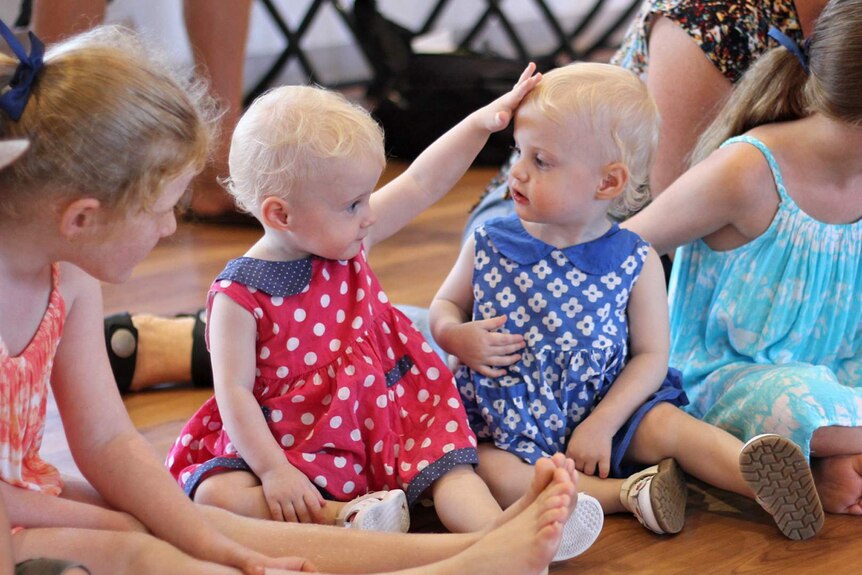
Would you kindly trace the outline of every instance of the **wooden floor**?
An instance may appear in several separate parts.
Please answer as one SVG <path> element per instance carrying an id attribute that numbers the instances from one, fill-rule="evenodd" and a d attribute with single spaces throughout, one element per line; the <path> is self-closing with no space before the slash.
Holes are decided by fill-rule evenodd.
<path id="1" fill-rule="evenodd" d="M 756 504 L 735 496 L 691 482 L 686 527 L 678 536 L 656 536 L 646 531 L 630 516 L 609 516 L 599 540 L 584 555 L 550 569 L 553 574 L 644 573 L 681 574 L 862 573 L 853 541 L 862 534 L 862 519 L 830 515 L 820 536 L 809 542 L 791 542 L 782 537 L 769 518 Z M 195 310 L 203 304 L 207 287 L 229 258 L 240 256 L 259 234 L 252 229 L 181 224 L 175 236 L 164 241 L 137 269 L 131 280 L 122 286 L 104 286 L 106 313 L 124 310 L 170 314 Z M 492 169 L 474 168 L 453 192 L 400 233 L 374 248 L 370 260 L 392 302 L 427 305 L 456 257 L 465 215 L 493 173 Z M 210 395 L 209 391 L 174 387 L 127 396 L 126 403 L 133 421 L 163 456 L 188 416 Z M 51 411 L 44 446 L 45 457 L 57 463 L 65 473 L 78 473 L 67 453 L 56 410 Z M 396 164 L 386 174 L 396 173 L 399 168 Z"/>

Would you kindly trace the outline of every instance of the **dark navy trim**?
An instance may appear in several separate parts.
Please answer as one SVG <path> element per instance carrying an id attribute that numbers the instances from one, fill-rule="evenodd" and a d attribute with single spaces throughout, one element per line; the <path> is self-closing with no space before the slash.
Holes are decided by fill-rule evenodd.
<path id="1" fill-rule="evenodd" d="M 187 496 L 192 498 L 196 489 L 207 474 L 218 468 L 222 468 L 225 471 L 231 470 L 236 471 L 251 471 L 250 466 L 241 457 L 216 457 L 206 462 L 199 466 L 186 482 L 183 488 Z"/>
<path id="2" fill-rule="evenodd" d="M 286 261 L 272 261 L 246 257 L 241 257 L 229 261 L 224 269 L 215 280 L 227 280 L 235 281 L 246 286 L 255 288 L 269 295 L 279 297 L 285 297 L 299 294 L 308 286 L 312 275 L 312 258 L 308 257 L 300 260 Z"/>
<path id="3" fill-rule="evenodd" d="M 412 359 L 409 355 L 404 355 L 396 362 L 395 366 L 386 373 L 386 386 L 391 387 L 400 381 L 409 371 L 413 367 L 414 363 Z"/>
<path id="4" fill-rule="evenodd" d="M 416 475 L 409 485 L 406 491 L 407 500 L 409 505 L 413 505 L 428 488 L 433 483 L 438 479 L 457 466 L 466 464 L 475 465 L 479 464 L 477 448 L 463 448 L 461 449 L 453 450 L 431 464 Z"/>

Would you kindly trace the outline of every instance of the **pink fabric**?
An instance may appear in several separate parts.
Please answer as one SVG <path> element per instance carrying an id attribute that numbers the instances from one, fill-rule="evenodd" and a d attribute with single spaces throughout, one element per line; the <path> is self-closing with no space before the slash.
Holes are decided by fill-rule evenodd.
<path id="1" fill-rule="evenodd" d="M 422 472 L 448 454 L 447 462 L 474 455 L 476 440 L 470 429 L 450 371 L 406 317 L 391 304 L 367 264 L 364 252 L 348 262 L 313 258 L 311 283 L 300 293 L 283 299 L 229 280 L 214 282 L 211 291 L 225 294 L 253 314 L 257 322 L 257 375 L 253 391 L 272 433 L 289 462 L 337 500 L 349 500 L 370 490 L 406 487 L 423 474 L 413 489 L 418 493 L 451 466 L 440 464 Z M 206 474 L 236 468 L 238 454 L 224 430 L 215 398 L 210 398 L 185 426 L 166 460 L 172 473 L 189 493 L 205 475 L 197 469 L 214 458 L 235 458 L 206 470 Z"/>
<path id="2" fill-rule="evenodd" d="M 42 460 L 39 454 L 44 430 L 48 390 L 53 363 L 65 319 L 65 305 L 59 290 L 59 263 L 52 264 L 52 288 L 45 313 L 32 339 L 24 350 L 17 357 L 11 357 L 5 344 L 0 337 L 0 480 L 12 485 L 52 495 L 59 495 L 63 486 L 59 471 L 53 466 Z"/>

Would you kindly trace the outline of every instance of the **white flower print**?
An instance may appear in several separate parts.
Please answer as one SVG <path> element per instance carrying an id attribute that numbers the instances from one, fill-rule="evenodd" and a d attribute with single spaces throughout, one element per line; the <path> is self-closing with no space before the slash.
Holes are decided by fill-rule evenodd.
<path id="1" fill-rule="evenodd" d="M 502 308 L 506 308 L 516 301 L 516 297 L 508 285 L 496 294 L 495 298 L 500 304 Z"/>
<path id="2" fill-rule="evenodd" d="M 583 310 L 583 306 L 579 303 L 576 297 L 571 297 L 567 302 L 561 305 L 561 310 L 565 313 L 568 318 L 573 318 L 577 315 Z"/>
<path id="3" fill-rule="evenodd" d="M 480 284 L 476 283 L 473 287 L 473 293 L 474 301 L 480 301 L 484 299 L 485 294 Z"/>
<path id="4" fill-rule="evenodd" d="M 622 307 L 621 308 L 617 308 L 614 313 L 618 320 L 622 323 L 626 321 L 626 309 Z"/>
<path id="5" fill-rule="evenodd" d="M 606 349 L 612 346 L 612 341 L 604 335 L 600 334 L 593 342 L 593 347 L 597 349 Z"/>
<path id="6" fill-rule="evenodd" d="M 602 325 L 602 331 L 609 336 L 613 338 L 618 334 L 619 330 L 615 322 L 608 322 Z"/>
<path id="7" fill-rule="evenodd" d="M 542 318 L 542 322 L 546 327 L 549 332 L 553 333 L 557 328 L 563 324 L 563 321 L 559 317 L 556 312 L 552 310 L 546 316 Z"/>
<path id="8" fill-rule="evenodd" d="M 484 250 L 480 250 L 475 254 L 474 261 L 474 266 L 476 270 L 481 271 L 491 261 L 490 258 Z"/>
<path id="9" fill-rule="evenodd" d="M 577 287 L 585 280 L 587 279 L 587 275 L 583 272 L 575 268 L 574 268 L 567 272 L 565 276 L 572 286 Z"/>
<path id="10" fill-rule="evenodd" d="M 586 407 L 573 402 L 569 410 L 569 418 L 573 423 L 577 423 L 581 422 L 585 415 L 587 411 Z"/>
<path id="11" fill-rule="evenodd" d="M 513 409 L 507 409 L 503 422 L 508 428 L 514 431 L 521 420 L 521 418 L 517 411 Z"/>
<path id="12" fill-rule="evenodd" d="M 567 351 L 571 349 L 578 344 L 578 340 L 574 338 L 571 332 L 567 330 L 555 339 L 555 344 L 560 347 L 561 351 Z"/>
<path id="13" fill-rule="evenodd" d="M 596 314 L 601 321 L 606 322 L 610 315 L 610 303 L 606 303 L 596 311 Z"/>
<path id="14" fill-rule="evenodd" d="M 575 325 L 581 332 L 585 337 L 591 336 L 595 327 L 594 321 L 591 315 L 587 315 L 580 321 Z"/>
<path id="15" fill-rule="evenodd" d="M 517 263 L 505 257 L 501 257 L 499 261 L 500 265 L 505 269 L 507 273 L 511 273 L 517 266 Z"/>
<path id="16" fill-rule="evenodd" d="M 626 274 L 631 275 L 633 274 L 637 267 L 637 261 L 633 255 L 629 255 L 623 263 L 622 262 L 621 268 Z"/>
<path id="17" fill-rule="evenodd" d="M 505 412 L 506 404 L 505 400 L 501 399 L 497 399 L 492 402 L 492 406 L 495 411 L 501 415 Z"/>
<path id="18" fill-rule="evenodd" d="M 534 399 L 531 403 L 530 410 L 533 415 L 536 419 L 540 419 L 547 411 L 547 408 L 543 402 L 539 399 Z"/>
<path id="19" fill-rule="evenodd" d="M 628 300 L 629 292 L 628 288 L 624 288 L 615 296 L 615 300 L 618 306 L 622 306 L 622 307 L 626 306 Z"/>
<path id="20" fill-rule="evenodd" d="M 565 422 L 556 414 L 551 414 L 548 419 L 543 422 L 544 426 L 554 431 L 564 428 Z"/>
<path id="21" fill-rule="evenodd" d="M 543 280 L 553 271 L 545 260 L 541 260 L 533 266 L 532 270 L 537 276 L 541 280 Z"/>
<path id="22" fill-rule="evenodd" d="M 551 251 L 551 256 L 559 267 L 568 267 L 568 259 L 563 252 L 558 250 Z"/>
<path id="23" fill-rule="evenodd" d="M 532 347 L 536 345 L 543 340 L 544 336 L 543 335 L 536 326 L 533 326 L 525 333 L 523 335 L 527 345 Z"/>
<path id="24" fill-rule="evenodd" d="M 603 297 L 604 294 L 598 288 L 595 284 L 590 284 L 589 287 L 581 292 L 591 303 L 594 303 Z"/>
<path id="25" fill-rule="evenodd" d="M 519 328 L 523 327 L 526 323 L 530 321 L 531 317 L 523 306 L 519 306 L 515 311 L 509 312 L 508 319 L 513 322 Z"/>
<path id="26" fill-rule="evenodd" d="M 526 422 L 522 434 L 527 437 L 531 439 L 535 439 L 538 435 L 538 428 L 534 423 Z"/>
<path id="27" fill-rule="evenodd" d="M 533 281 L 530 277 L 526 272 L 522 272 L 515 277 L 513 281 L 516 286 L 520 289 L 522 293 L 526 293 L 533 285 Z"/>
<path id="28" fill-rule="evenodd" d="M 614 272 L 610 272 L 599 279 L 608 289 L 612 291 L 622 283 L 622 279 Z"/>
<path id="29" fill-rule="evenodd" d="M 645 261 L 649 252 L 649 246 L 647 245 L 642 245 L 638 247 L 637 251 L 637 255 L 640 257 L 641 261 Z"/>
<path id="30" fill-rule="evenodd" d="M 484 319 L 488 319 L 496 316 L 497 314 L 492 302 L 484 302 L 478 307 L 479 315 Z"/>
<path id="31" fill-rule="evenodd" d="M 535 452 L 536 448 L 532 442 L 521 441 L 517 444 L 516 448 L 515 448 L 517 452 L 522 453 L 527 453 L 531 454 Z"/>
<path id="32" fill-rule="evenodd" d="M 499 445 L 504 445 L 508 442 L 509 434 L 499 427 L 497 427 L 493 432 L 494 441 Z"/>
<path id="33" fill-rule="evenodd" d="M 472 382 L 470 382 L 459 387 L 459 391 L 461 395 L 465 402 L 472 402 L 475 398 L 475 391 Z M 459 380 L 462 376 L 462 372 L 461 374 L 459 369 Z"/>
<path id="34" fill-rule="evenodd" d="M 528 300 L 528 304 L 532 310 L 536 313 L 540 313 L 546 306 L 547 308 L 548 302 L 544 298 L 541 293 L 537 292 L 532 296 Z"/>
<path id="35" fill-rule="evenodd" d="M 556 278 L 546 286 L 548 291 L 556 298 L 559 298 L 569 290 L 568 286 L 563 282 L 561 278 Z"/>
<path id="36" fill-rule="evenodd" d="M 496 266 L 494 266 L 482 277 L 489 285 L 492 289 L 496 287 L 498 283 L 502 280 L 502 276 Z"/>

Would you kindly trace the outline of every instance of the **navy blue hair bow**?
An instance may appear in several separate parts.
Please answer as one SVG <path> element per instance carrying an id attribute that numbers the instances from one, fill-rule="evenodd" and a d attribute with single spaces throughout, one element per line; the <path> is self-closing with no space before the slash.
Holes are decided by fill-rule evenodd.
<path id="1" fill-rule="evenodd" d="M 767 34 L 777 41 L 786 49 L 792 53 L 798 60 L 806 74 L 809 74 L 808 49 L 808 40 L 801 47 L 794 41 L 785 34 L 775 27 L 771 26 Z"/>
<path id="2" fill-rule="evenodd" d="M 6 24 L 0 19 L 0 33 L 19 60 L 19 64 L 9 84 L 10 89 L 0 96 L 0 108 L 8 114 L 10 118 L 17 121 L 21 117 L 29 99 L 34 80 L 43 66 L 44 45 L 33 33 L 29 32 L 31 50 L 29 55 L 25 52 L 24 48 Z"/>

